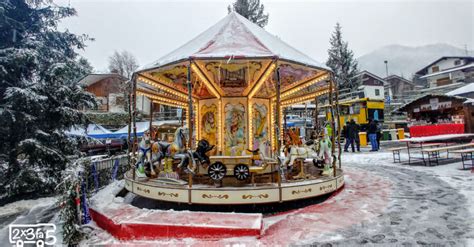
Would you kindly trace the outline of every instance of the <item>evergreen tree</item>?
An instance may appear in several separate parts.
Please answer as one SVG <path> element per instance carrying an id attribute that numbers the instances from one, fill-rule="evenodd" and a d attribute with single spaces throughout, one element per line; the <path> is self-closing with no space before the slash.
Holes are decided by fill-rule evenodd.
<path id="1" fill-rule="evenodd" d="M 75 50 L 84 48 L 88 37 L 84 35 L 79 36 L 66 31 L 59 31 L 57 25 L 61 19 L 75 14 L 74 9 L 58 6 L 47 0 L 8 0 L 0 2 L 0 142 L 0 198 L 6 197 L 11 198 L 22 195 L 51 193 L 60 179 L 62 171 L 69 160 L 66 156 L 77 152 L 77 142 L 64 133 L 74 125 L 86 124 L 88 118 L 78 109 L 95 106 L 94 96 L 85 92 L 77 83 L 78 79 L 90 72 L 91 68 L 87 61 L 79 57 Z"/>
<path id="2" fill-rule="evenodd" d="M 231 5 L 233 6 L 228 5 L 228 12 L 230 13 L 232 10 L 238 13 L 252 22 L 263 28 L 263 27 L 267 25 L 269 16 L 268 13 L 264 15 L 264 5 L 260 4 L 260 0 L 237 0 Z"/>
<path id="3" fill-rule="evenodd" d="M 348 47 L 348 42 L 343 41 L 342 36 L 342 29 L 339 23 L 337 23 L 330 39 L 330 47 L 328 51 L 329 56 L 326 65 L 333 70 L 336 82 L 338 83 L 340 89 L 348 88 L 353 89 L 357 87 L 357 83 L 351 79 L 358 73 L 357 66 L 357 62 L 354 58 L 354 54 Z"/>

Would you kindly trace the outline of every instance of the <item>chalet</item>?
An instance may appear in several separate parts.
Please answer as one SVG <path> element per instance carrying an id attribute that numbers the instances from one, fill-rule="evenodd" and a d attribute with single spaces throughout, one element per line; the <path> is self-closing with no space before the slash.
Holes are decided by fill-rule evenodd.
<path id="1" fill-rule="evenodd" d="M 359 84 L 357 94 L 358 92 L 358 98 L 368 98 L 378 100 L 382 100 L 385 98 L 384 93 L 384 86 L 386 83 L 383 79 L 365 70 L 356 75 L 352 79 L 357 86 Z"/>
<path id="2" fill-rule="evenodd" d="M 405 97 L 406 93 L 414 90 L 416 85 L 412 82 L 402 77 L 396 75 L 392 75 L 390 76 L 385 78 L 386 83 L 386 91 L 391 93 L 391 98 L 395 100 L 398 99 L 402 99 Z"/>
<path id="3" fill-rule="evenodd" d="M 124 86 L 127 79 L 118 74 L 112 74 L 89 74 L 82 78 L 78 83 L 83 86 L 85 90 L 95 95 L 98 100 L 99 104 L 97 110 L 103 112 L 125 112 L 125 106 L 126 104 Z"/>
<path id="4" fill-rule="evenodd" d="M 454 84 L 459 84 L 462 86 L 463 83 L 474 82 L 474 57 L 464 56 L 446 56 L 438 59 L 423 68 L 414 74 L 418 81 L 425 82 L 429 88 L 439 87 Z"/>

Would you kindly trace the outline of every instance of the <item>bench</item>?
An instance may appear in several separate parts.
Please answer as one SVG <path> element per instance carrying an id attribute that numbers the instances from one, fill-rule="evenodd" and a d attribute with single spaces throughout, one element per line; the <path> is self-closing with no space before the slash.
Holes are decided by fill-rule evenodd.
<path id="1" fill-rule="evenodd" d="M 393 156 L 394 163 L 401 163 L 401 159 L 400 154 L 401 151 L 407 149 L 406 147 L 394 147 L 396 148 L 391 148 L 387 149 L 387 150 L 392 152 Z"/>
<path id="2" fill-rule="evenodd" d="M 470 165 L 471 169 L 472 168 L 474 167 L 474 160 L 473 158 L 474 148 L 469 148 L 471 149 L 455 150 L 450 152 L 453 153 L 461 154 L 463 169 L 466 169 L 466 165 Z M 466 164 L 465 161 L 469 161 L 467 160 L 471 160 L 471 164 Z"/>
<path id="3" fill-rule="evenodd" d="M 449 158 L 449 152 L 452 150 L 456 150 L 470 147 L 474 147 L 474 143 L 469 143 L 467 144 L 456 145 L 432 148 L 422 149 L 422 153 L 427 153 L 428 157 L 428 165 L 431 165 L 431 163 L 436 163 L 438 166 L 439 164 L 440 152 L 444 151 L 447 152 L 447 157 L 445 158 Z"/>

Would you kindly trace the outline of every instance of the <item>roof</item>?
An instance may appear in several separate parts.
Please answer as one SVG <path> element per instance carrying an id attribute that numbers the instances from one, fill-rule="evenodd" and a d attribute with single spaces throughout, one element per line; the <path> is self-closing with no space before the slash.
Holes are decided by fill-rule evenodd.
<path id="1" fill-rule="evenodd" d="M 464 97 L 446 95 L 444 94 L 427 94 L 411 101 L 399 107 L 398 109 L 394 110 L 395 111 L 402 112 L 406 110 L 406 108 L 413 104 L 417 103 L 416 102 L 421 100 L 425 98 L 437 97 L 441 97 L 445 98 L 461 100 L 464 102 L 468 99 Z"/>
<path id="2" fill-rule="evenodd" d="M 96 74 L 92 73 L 85 76 L 81 79 L 79 81 L 79 85 L 83 85 L 83 86 L 87 87 L 97 82 L 110 77 L 119 78 L 120 80 L 127 81 L 128 79 L 120 75 L 121 74 L 112 73 Z"/>
<path id="3" fill-rule="evenodd" d="M 423 71 L 428 68 L 440 61 L 446 59 L 453 59 L 457 58 L 462 59 L 466 59 L 474 61 L 474 57 L 468 56 L 443 56 L 426 66 L 421 69 L 415 73 L 415 74 L 419 75 L 424 73 Z"/>
<path id="4" fill-rule="evenodd" d="M 406 83 L 413 85 L 415 85 L 415 83 L 413 83 L 413 82 L 406 79 L 400 76 L 396 75 L 391 75 L 385 78 L 383 79 L 388 82 L 388 80 L 390 80 L 394 78 L 400 79 L 400 80 L 405 82 Z"/>
<path id="5" fill-rule="evenodd" d="M 474 63 L 471 63 L 463 66 L 455 67 L 450 69 L 444 70 L 437 72 L 425 75 L 419 78 L 421 79 L 439 75 L 456 71 L 465 69 L 474 67 Z"/>
<path id="6" fill-rule="evenodd" d="M 100 125 L 96 124 L 89 124 L 85 130 L 83 126 L 74 126 L 69 129 L 69 130 L 65 132 L 70 135 L 81 136 L 92 135 L 103 134 L 107 134 L 112 133 L 111 131 L 107 129 Z"/>
<path id="7" fill-rule="evenodd" d="M 382 78 L 366 70 L 364 70 L 360 72 L 350 79 L 361 77 L 359 76 L 361 76 L 365 74 L 366 74 L 376 79 L 382 81 L 385 85 L 385 80 Z"/>
<path id="8" fill-rule="evenodd" d="M 445 94 L 448 95 L 452 96 L 459 95 L 474 92 L 474 83 L 470 83 L 464 86 L 454 90 L 447 93 Z"/>
<path id="9" fill-rule="evenodd" d="M 279 59 L 286 60 L 312 67 L 329 70 L 326 66 L 318 62 L 287 44 L 279 38 L 267 32 L 267 31 L 235 12 L 231 12 L 224 18 L 196 37 L 175 50 L 152 63 L 140 68 L 139 71 L 143 71 L 157 68 L 189 59 L 220 58 L 261 58 L 278 57 Z"/>

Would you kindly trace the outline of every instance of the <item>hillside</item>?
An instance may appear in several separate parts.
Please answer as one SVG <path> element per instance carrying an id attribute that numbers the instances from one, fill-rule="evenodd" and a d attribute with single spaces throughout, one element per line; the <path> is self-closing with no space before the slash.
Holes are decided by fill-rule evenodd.
<path id="1" fill-rule="evenodd" d="M 382 47 L 372 52 L 358 58 L 360 70 L 367 70 L 379 76 L 384 77 L 386 76 L 386 72 L 384 60 L 388 60 L 388 66 L 389 74 L 393 74 L 400 75 L 408 79 L 410 79 L 415 72 L 442 56 L 465 56 L 466 52 L 463 48 L 459 48 L 448 44 L 433 44 L 429 45 L 414 47 L 399 45 L 391 45 Z M 474 51 L 467 51 L 470 56 L 474 56 Z"/>

